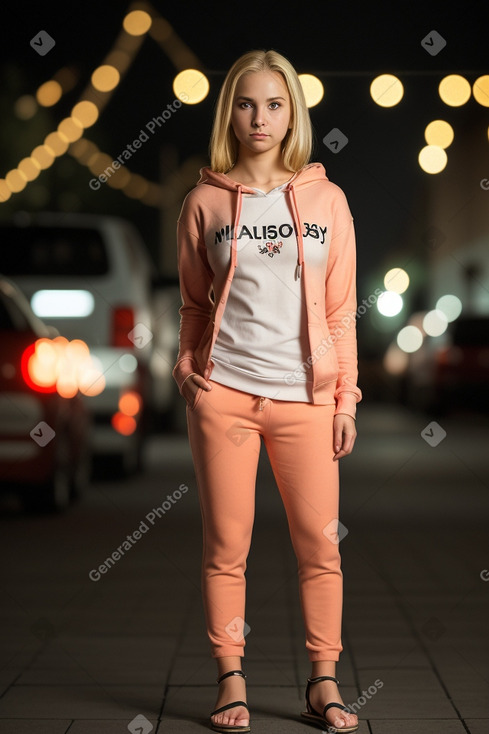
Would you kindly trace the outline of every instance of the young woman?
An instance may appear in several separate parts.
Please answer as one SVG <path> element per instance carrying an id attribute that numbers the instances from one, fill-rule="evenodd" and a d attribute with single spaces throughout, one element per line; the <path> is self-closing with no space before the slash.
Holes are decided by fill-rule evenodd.
<path id="1" fill-rule="evenodd" d="M 179 354 L 172 373 L 187 404 L 188 433 L 196 475 L 203 526 L 202 590 L 208 635 L 218 670 L 219 695 L 210 725 L 217 732 L 250 732 L 242 659 L 245 645 L 245 572 L 252 534 L 256 472 L 263 439 L 288 518 L 292 544 L 298 560 L 301 601 L 312 673 L 307 682 L 305 718 L 329 731 L 354 732 L 359 721 L 342 703 L 334 670 L 341 651 L 342 577 L 338 535 L 339 485 L 338 460 L 351 452 L 356 438 L 355 411 L 362 394 L 357 386 L 355 237 L 352 217 L 343 191 L 329 180 L 321 163 L 309 163 L 312 147 L 312 127 L 300 81 L 290 62 L 277 52 L 259 50 L 242 55 L 229 70 L 219 94 L 210 144 L 211 165 L 200 170 L 200 179 L 184 200 L 177 226 L 179 275 L 182 299 Z"/>

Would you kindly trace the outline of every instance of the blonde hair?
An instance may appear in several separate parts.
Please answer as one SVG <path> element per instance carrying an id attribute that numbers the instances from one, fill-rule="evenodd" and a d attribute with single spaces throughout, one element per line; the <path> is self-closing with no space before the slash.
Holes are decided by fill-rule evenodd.
<path id="1" fill-rule="evenodd" d="M 252 50 L 236 60 L 227 73 L 218 96 L 209 147 L 211 169 L 217 172 L 226 173 L 237 161 L 239 144 L 231 124 L 231 116 L 236 87 L 239 80 L 245 73 L 265 71 L 275 71 L 281 74 L 289 92 L 291 109 L 290 122 L 291 126 L 282 142 L 282 156 L 285 167 L 295 172 L 308 163 L 312 152 L 312 126 L 301 83 L 293 66 L 285 57 L 273 50 Z"/>

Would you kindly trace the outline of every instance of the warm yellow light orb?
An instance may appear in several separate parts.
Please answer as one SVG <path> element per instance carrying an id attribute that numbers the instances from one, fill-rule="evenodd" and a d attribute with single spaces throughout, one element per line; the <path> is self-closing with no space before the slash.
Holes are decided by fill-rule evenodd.
<path id="1" fill-rule="evenodd" d="M 4 179 L 0 179 L 0 202 L 2 203 L 6 201 L 10 198 L 12 193 L 5 180 Z"/>
<path id="2" fill-rule="evenodd" d="M 196 104 L 202 101 L 208 94 L 210 87 L 207 77 L 201 71 L 194 69 L 186 69 L 177 74 L 173 82 L 173 90 L 177 98 L 182 102 L 186 104 Z"/>
<path id="3" fill-rule="evenodd" d="M 57 81 L 51 80 L 46 82 L 39 87 L 36 93 L 36 98 L 40 106 L 49 107 L 54 105 L 58 102 L 62 95 L 62 89 L 60 84 Z"/>
<path id="4" fill-rule="evenodd" d="M 447 155 L 444 149 L 438 146 L 432 145 L 428 145 L 422 148 L 418 156 L 418 161 L 421 168 L 427 173 L 434 174 L 441 172 L 446 167 L 447 161 Z"/>
<path id="5" fill-rule="evenodd" d="M 427 144 L 438 146 L 445 149 L 453 142 L 454 136 L 454 132 L 452 127 L 448 122 L 441 120 L 435 120 L 429 123 L 425 129 L 425 139 Z"/>
<path id="6" fill-rule="evenodd" d="M 54 155 L 56 157 L 63 155 L 67 151 L 69 144 L 64 136 L 63 136 L 58 132 L 54 132 L 45 137 L 44 143 Z"/>
<path id="7" fill-rule="evenodd" d="M 397 105 L 403 97 L 404 91 L 402 83 L 396 76 L 389 74 L 384 74 L 375 78 L 370 85 L 370 93 L 372 98 L 379 106 L 386 107 L 391 107 Z"/>
<path id="8" fill-rule="evenodd" d="M 22 159 L 18 165 L 17 168 L 25 177 L 27 181 L 33 181 L 39 176 L 41 168 L 37 161 L 29 157 L 25 157 L 27 158 Z"/>
<path id="9" fill-rule="evenodd" d="M 11 192 L 17 193 L 23 190 L 27 184 L 27 179 L 21 172 L 16 169 L 12 169 L 7 173 L 5 177 L 5 181 L 7 185 Z"/>
<path id="10" fill-rule="evenodd" d="M 384 285 L 386 290 L 401 294 L 407 290 L 410 282 L 409 276 L 406 271 L 401 268 L 393 268 L 386 273 L 384 277 Z"/>
<path id="11" fill-rule="evenodd" d="M 453 74 L 447 76 L 442 79 L 439 85 L 439 93 L 440 97 L 444 103 L 450 106 L 460 106 L 466 103 L 470 97 L 471 89 L 469 82 L 461 75 Z"/>
<path id="12" fill-rule="evenodd" d="M 80 124 L 83 128 L 87 128 L 93 125 L 97 120 L 99 115 L 99 111 L 97 107 L 94 103 L 87 100 L 84 100 L 75 105 L 72 110 L 71 114 L 74 121 Z"/>
<path id="13" fill-rule="evenodd" d="M 92 86 L 99 91 L 104 92 L 112 91 L 118 84 L 120 80 L 120 72 L 113 66 L 106 64 L 99 67 L 94 71 L 91 77 Z"/>
<path id="14" fill-rule="evenodd" d="M 473 91 L 473 95 L 477 102 L 483 106 L 489 107 L 489 75 L 485 75 L 480 77 L 474 82 L 472 90 Z"/>
<path id="15" fill-rule="evenodd" d="M 40 145 L 33 150 L 31 154 L 31 158 L 40 166 L 41 170 L 44 170 L 50 167 L 54 161 L 55 157 L 49 148 L 45 145 Z"/>
<path id="16" fill-rule="evenodd" d="M 57 129 L 60 134 L 65 137 L 68 142 L 74 142 L 83 136 L 83 126 L 74 120 L 74 119 L 70 117 L 68 118 L 64 118 L 59 124 Z"/>
<path id="17" fill-rule="evenodd" d="M 124 30 L 129 34 L 135 36 L 139 36 L 144 34 L 150 29 L 152 22 L 152 18 L 147 12 L 140 10 L 134 10 L 126 15 L 123 21 Z"/>
<path id="18" fill-rule="evenodd" d="M 321 81 L 315 75 L 307 74 L 300 74 L 299 78 L 306 100 L 306 104 L 308 108 L 315 106 L 324 98 L 324 87 Z"/>

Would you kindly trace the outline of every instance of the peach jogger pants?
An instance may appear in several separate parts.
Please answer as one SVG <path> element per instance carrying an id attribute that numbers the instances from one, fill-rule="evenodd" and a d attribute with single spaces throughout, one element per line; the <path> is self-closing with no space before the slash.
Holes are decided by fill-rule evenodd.
<path id="1" fill-rule="evenodd" d="M 245 616 L 246 564 L 251 544 L 255 510 L 255 485 L 262 437 L 286 512 L 292 545 L 298 561 L 300 599 L 306 634 L 305 645 L 310 661 L 338 660 L 341 650 L 341 621 L 343 598 L 343 579 L 337 532 L 339 512 L 339 479 L 338 462 L 333 461 L 333 418 L 335 406 L 276 400 L 244 392 L 210 380 L 213 390 L 198 389 L 192 406 L 186 407 L 189 441 L 193 459 L 203 525 L 202 590 L 206 623 L 213 658 L 235 655 L 244 656 L 245 638 L 243 634 Z"/>

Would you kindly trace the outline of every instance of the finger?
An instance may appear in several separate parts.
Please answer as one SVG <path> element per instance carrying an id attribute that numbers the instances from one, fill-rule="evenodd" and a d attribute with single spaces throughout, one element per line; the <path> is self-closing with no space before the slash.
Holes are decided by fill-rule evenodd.
<path id="1" fill-rule="evenodd" d="M 352 452 L 356 436 L 354 435 L 356 434 L 346 434 L 345 433 L 342 447 L 344 451 L 348 454 Z"/>
<path id="2" fill-rule="evenodd" d="M 334 431 L 333 446 L 336 455 L 342 447 L 343 441 L 343 430 L 341 426 L 335 425 L 334 427 Z"/>
<path id="3" fill-rule="evenodd" d="M 340 459 L 352 452 L 356 436 L 355 434 L 345 434 L 343 439 L 343 443 L 339 451 L 335 453 L 333 459 L 336 460 Z"/>

